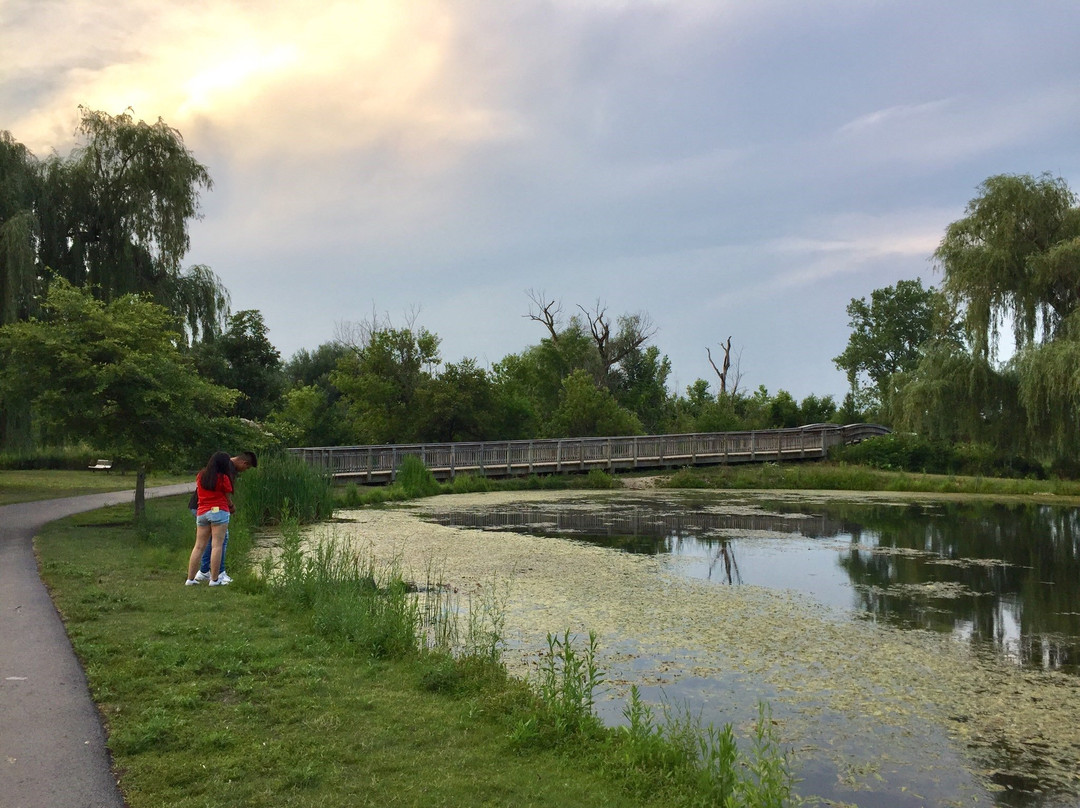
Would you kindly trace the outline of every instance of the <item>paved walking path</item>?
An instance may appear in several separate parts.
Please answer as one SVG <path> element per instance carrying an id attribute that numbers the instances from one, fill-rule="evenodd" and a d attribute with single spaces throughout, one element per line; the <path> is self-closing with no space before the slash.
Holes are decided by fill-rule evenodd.
<path id="1" fill-rule="evenodd" d="M 127 491 L 0 506 L 0 805 L 4 808 L 122 808 L 125 804 L 113 776 L 101 719 L 88 691 L 86 677 L 65 633 L 64 627 L 40 577 L 32 545 L 33 538 L 46 523 L 73 514 L 133 500 L 133 491 Z M 189 492 L 193 486 L 189 483 L 146 489 L 147 498 Z"/>

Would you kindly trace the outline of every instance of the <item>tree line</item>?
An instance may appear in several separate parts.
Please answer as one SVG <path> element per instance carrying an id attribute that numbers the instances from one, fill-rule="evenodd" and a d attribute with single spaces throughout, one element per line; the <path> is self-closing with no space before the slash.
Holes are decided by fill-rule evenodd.
<path id="1" fill-rule="evenodd" d="M 1075 475 L 1080 453 L 1080 209 L 1076 195 L 1060 177 L 1005 174 L 985 179 L 960 219 L 950 224 L 933 257 L 943 276 L 940 288 L 924 288 L 920 280 L 900 282 L 849 304 L 852 332 L 846 350 L 833 361 L 847 373 L 858 406 L 898 429 L 948 442 L 986 446 L 1001 454 L 1015 454 Z M 1002 351 L 1003 335 L 1010 336 L 1011 350 Z"/>
<path id="2" fill-rule="evenodd" d="M 982 442 L 1051 459 L 1076 450 L 1080 324 L 1074 314 L 1080 290 L 1080 225 L 1074 196 L 1060 179 L 1003 175 L 986 180 L 964 218 L 950 226 L 935 256 L 945 275 L 941 290 L 905 280 L 848 305 L 852 331 L 847 350 L 833 361 L 847 373 L 852 389 L 839 405 L 830 395 L 796 401 L 790 392 L 740 389 L 741 373 L 729 336 L 717 355 L 703 346 L 717 383 L 699 377 L 683 391 L 669 391 L 670 362 L 655 342 L 657 331 L 646 311 L 612 315 L 601 301 L 564 310 L 562 302 L 535 289 L 526 293 L 522 313 L 537 324 L 538 342 L 485 368 L 472 359 L 443 362 L 440 338 L 409 317 L 402 324 L 375 315 L 362 323 L 340 324 L 333 340 L 282 360 L 257 309 L 231 312 L 228 292 L 208 266 L 183 267 L 190 220 L 198 215 L 200 193 L 213 187 L 209 175 L 170 126 L 82 109 L 79 147 L 70 155 L 39 160 L 6 132 L 0 135 L 0 439 L 8 452 L 76 440 L 116 455 L 143 469 L 200 455 L 227 440 L 269 446 L 370 444 L 738 430 L 874 420 L 945 440 Z M 1011 324 L 1018 351 L 1004 362 L 997 359 L 999 329 Z"/>

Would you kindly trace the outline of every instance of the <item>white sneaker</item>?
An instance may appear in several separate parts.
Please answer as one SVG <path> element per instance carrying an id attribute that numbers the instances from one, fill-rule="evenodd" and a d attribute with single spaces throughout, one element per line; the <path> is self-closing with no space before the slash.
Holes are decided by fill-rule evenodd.
<path id="1" fill-rule="evenodd" d="M 206 572 L 201 571 L 197 572 L 193 580 L 196 582 L 201 582 L 205 581 L 210 580 L 210 574 Z"/>
<path id="2" fill-rule="evenodd" d="M 186 586 L 191 586 L 196 585 L 200 582 L 196 579 L 188 579 L 184 582 Z"/>
<path id="3" fill-rule="evenodd" d="M 219 575 L 219 581 L 222 581 L 226 584 L 232 584 L 233 580 L 226 572 L 222 571 Z"/>
<path id="4" fill-rule="evenodd" d="M 231 579 L 227 579 L 227 576 L 220 574 L 217 581 L 212 580 L 209 582 L 209 586 L 221 586 L 228 585 L 231 581 Z"/>

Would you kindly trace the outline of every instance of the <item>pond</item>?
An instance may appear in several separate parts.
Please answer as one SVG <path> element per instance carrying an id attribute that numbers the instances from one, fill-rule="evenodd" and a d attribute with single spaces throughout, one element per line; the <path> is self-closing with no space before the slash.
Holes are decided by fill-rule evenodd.
<path id="1" fill-rule="evenodd" d="M 764 698 L 794 756 L 801 794 L 859 806 L 970 805 L 1035 806 L 1075 805 L 1080 783 L 1080 519 L 1075 508 L 891 501 L 881 499 L 800 501 L 800 494 L 746 495 L 624 491 L 607 494 L 493 494 L 435 498 L 410 509 L 353 512 L 356 538 L 419 574 L 433 566 L 467 597 L 500 599 L 507 618 L 508 663 L 527 674 L 548 632 L 597 632 L 610 687 L 600 715 L 618 723 L 629 684 L 637 684 L 647 699 L 744 728 Z"/>

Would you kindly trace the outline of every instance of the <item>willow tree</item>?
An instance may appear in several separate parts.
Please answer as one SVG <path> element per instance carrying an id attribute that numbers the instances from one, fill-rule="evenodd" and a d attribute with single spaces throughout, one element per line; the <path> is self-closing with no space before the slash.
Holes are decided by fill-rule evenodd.
<path id="1" fill-rule="evenodd" d="M 38 160 L 7 132 L 0 132 L 0 325 L 24 320 L 34 312 L 35 303 L 51 280 L 61 278 L 78 287 L 88 287 L 105 302 L 133 293 L 147 294 L 174 314 L 192 339 L 218 334 L 228 314 L 228 294 L 215 274 L 206 266 L 181 267 L 190 244 L 187 224 L 198 215 L 200 193 L 213 187 L 207 169 L 194 158 L 178 132 L 160 120 L 153 124 L 134 120 L 129 113 L 116 116 L 81 108 L 78 146 L 70 155 Z M 3 417 L 2 444 L 7 448 L 29 449 L 30 426 L 24 403 L 10 398 L 0 402 Z"/>
<path id="2" fill-rule="evenodd" d="M 38 272 L 35 254 L 38 228 L 34 210 L 40 187 L 40 179 L 33 155 L 6 132 L 0 132 L 0 326 L 27 317 L 33 312 L 38 286 Z M 0 445 L 13 450 L 30 449 L 29 409 L 24 402 L 0 400 Z"/>
<path id="3" fill-rule="evenodd" d="M 159 118 L 155 124 L 135 120 L 128 112 L 115 116 L 81 107 L 80 144 L 68 157 L 52 156 L 41 167 L 39 263 L 77 286 L 89 285 L 105 302 L 130 293 L 148 294 L 183 320 L 192 334 L 220 331 L 228 311 L 228 296 L 217 277 L 205 266 L 182 270 L 182 262 L 190 246 L 188 223 L 198 216 L 200 193 L 213 187 L 208 169 L 194 158 L 179 132 Z"/>
<path id="4" fill-rule="evenodd" d="M 980 194 L 968 204 L 965 217 L 949 225 L 944 238 L 934 255 L 944 272 L 943 291 L 962 307 L 966 329 L 974 354 L 989 359 L 996 358 L 1000 326 L 1011 319 L 1017 350 L 1059 338 L 1064 321 L 1080 306 L 1080 213 L 1075 196 L 1063 179 L 1044 174 L 1037 178 L 1027 175 L 999 175 L 988 178 L 979 186 Z"/>
<path id="5" fill-rule="evenodd" d="M 968 354 L 953 346 L 941 349 L 926 358 L 908 378 L 897 399 L 902 422 L 910 426 L 937 424 L 931 431 L 942 433 L 942 422 L 950 421 L 956 433 L 1044 453 L 1060 454 L 1080 451 L 1080 371 L 1076 362 L 1080 350 L 1080 207 L 1064 180 L 1045 174 L 1038 177 L 1023 175 L 997 175 L 981 184 L 979 195 L 968 204 L 965 217 L 951 224 L 934 255 L 944 273 L 943 291 L 962 314 Z M 1011 322 L 1016 352 L 1004 365 L 997 361 L 1001 327 Z M 938 385 L 936 397 L 919 394 Z"/>

